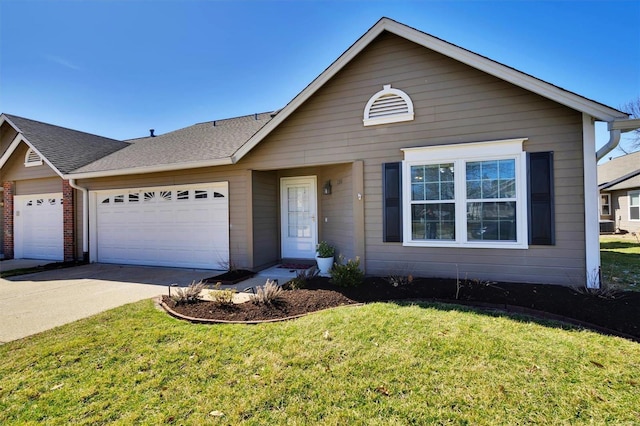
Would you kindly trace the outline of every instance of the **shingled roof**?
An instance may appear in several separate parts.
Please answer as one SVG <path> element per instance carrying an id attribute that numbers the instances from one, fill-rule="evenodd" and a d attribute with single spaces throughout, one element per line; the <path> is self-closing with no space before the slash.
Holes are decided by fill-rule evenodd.
<path id="1" fill-rule="evenodd" d="M 90 173 L 124 169 L 132 171 L 160 166 L 180 164 L 187 167 L 191 164 L 201 164 L 207 162 L 226 161 L 249 139 L 272 118 L 273 113 L 259 113 L 240 117 L 201 123 L 157 136 L 130 140 L 131 144 L 125 149 L 118 151 L 74 171 L 74 173 Z"/>
<path id="2" fill-rule="evenodd" d="M 640 151 L 618 157 L 598 166 L 598 182 L 600 190 L 609 190 L 609 191 L 635 188 L 640 187 Z"/>
<path id="3" fill-rule="evenodd" d="M 129 143 L 45 123 L 8 114 L 3 114 L 14 126 L 19 133 L 61 173 L 65 174 L 90 163 L 100 158 L 129 146 Z"/>

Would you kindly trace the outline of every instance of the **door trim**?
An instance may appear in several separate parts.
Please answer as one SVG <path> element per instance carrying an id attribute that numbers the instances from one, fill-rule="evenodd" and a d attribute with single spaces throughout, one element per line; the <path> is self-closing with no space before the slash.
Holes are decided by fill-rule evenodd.
<path id="1" fill-rule="evenodd" d="M 280 209 L 280 250 L 281 258 L 315 259 L 315 248 L 318 242 L 318 202 L 317 179 L 316 175 L 304 176 L 284 177 L 280 178 L 280 201 L 279 205 Z M 285 238 L 288 227 L 288 218 L 286 209 L 282 207 L 286 198 L 284 193 L 287 183 L 292 184 L 296 182 L 306 182 L 311 183 L 311 188 L 310 199 L 312 202 L 310 211 L 312 218 L 312 252 L 305 257 L 297 256 L 285 256 Z"/>

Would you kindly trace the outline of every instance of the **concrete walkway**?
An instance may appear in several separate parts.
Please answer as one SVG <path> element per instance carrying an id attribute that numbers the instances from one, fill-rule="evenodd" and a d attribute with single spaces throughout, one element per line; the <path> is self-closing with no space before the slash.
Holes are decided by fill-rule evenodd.
<path id="1" fill-rule="evenodd" d="M 175 284 L 185 286 L 202 279 L 217 275 L 224 271 L 99 264 L 86 265 L 0 279 L 0 344 L 38 333 L 65 324 L 126 304 L 168 293 L 168 286 Z M 297 274 L 295 270 L 274 267 L 261 272 L 253 278 L 241 282 L 233 286 L 223 286 L 223 288 L 235 288 L 239 291 L 265 284 L 267 278 L 276 279 L 282 285 Z M 30 266 L 23 266 L 16 262 L 11 265 L 17 265 L 21 268 Z M 14 261 L 2 261 L 6 264 Z"/>

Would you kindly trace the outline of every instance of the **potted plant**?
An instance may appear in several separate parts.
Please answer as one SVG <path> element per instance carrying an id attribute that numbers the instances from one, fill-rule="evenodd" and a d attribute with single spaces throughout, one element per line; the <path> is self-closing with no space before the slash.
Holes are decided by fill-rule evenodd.
<path id="1" fill-rule="evenodd" d="M 332 246 L 325 241 L 321 241 L 316 248 L 316 260 L 321 274 L 328 274 L 332 267 L 334 262 L 335 251 L 335 247 Z"/>

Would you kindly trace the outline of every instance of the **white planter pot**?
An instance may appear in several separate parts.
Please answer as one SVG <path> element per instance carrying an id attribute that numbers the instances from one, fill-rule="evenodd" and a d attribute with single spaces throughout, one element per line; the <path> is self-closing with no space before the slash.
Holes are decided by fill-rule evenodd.
<path id="1" fill-rule="evenodd" d="M 320 273 L 320 274 L 324 275 L 328 275 L 333 265 L 334 261 L 334 257 L 325 258 L 321 258 L 316 256 L 316 259 Z"/>

